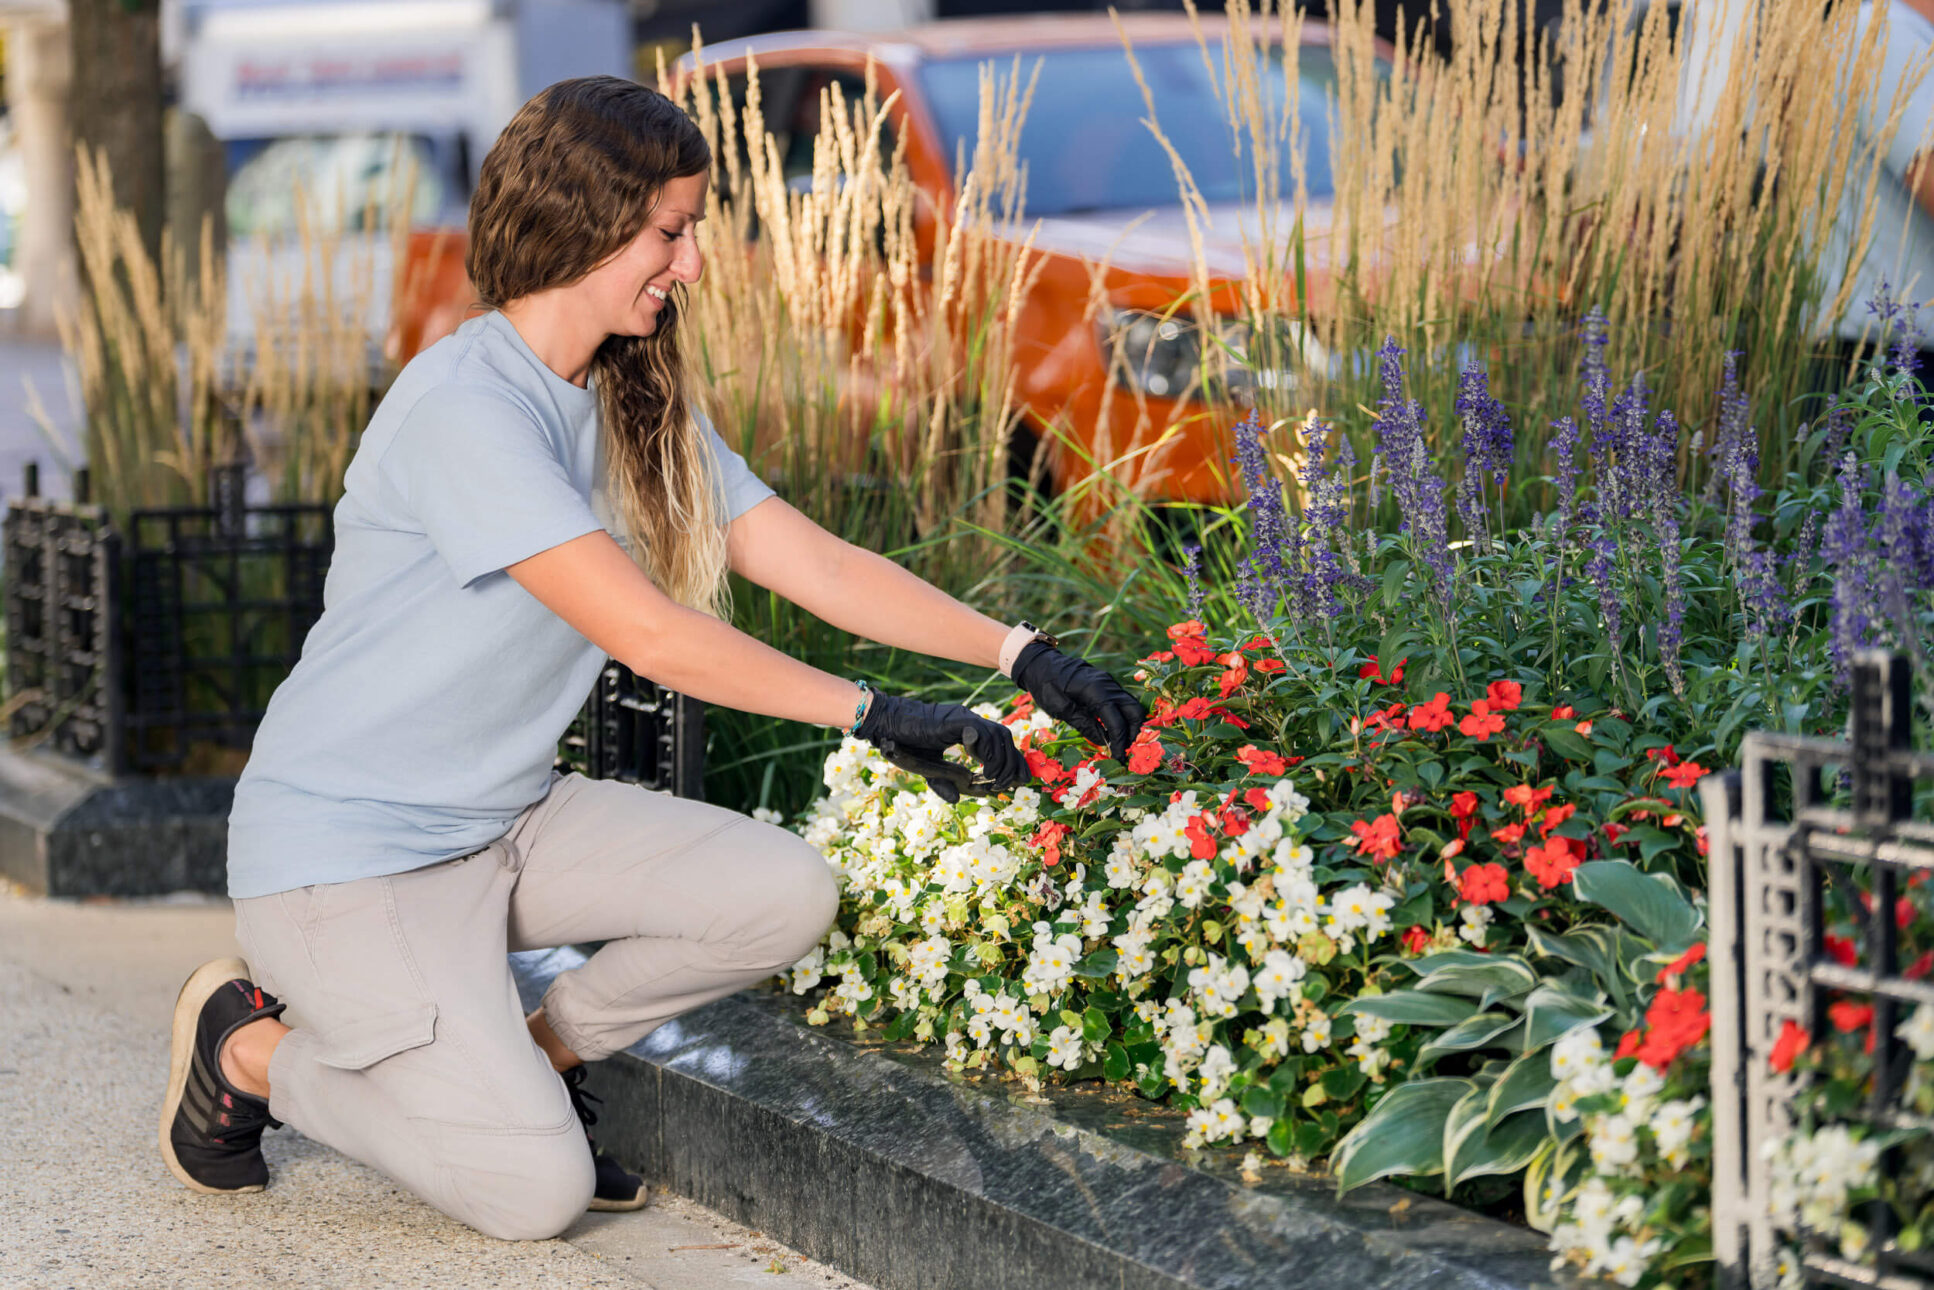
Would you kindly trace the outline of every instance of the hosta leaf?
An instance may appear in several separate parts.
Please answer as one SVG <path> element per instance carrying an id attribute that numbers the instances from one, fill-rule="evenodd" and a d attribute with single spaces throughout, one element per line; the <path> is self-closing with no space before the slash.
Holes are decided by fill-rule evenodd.
<path id="1" fill-rule="evenodd" d="M 1604 1005 L 1602 1000 L 1584 999 L 1548 983 L 1539 986 L 1523 1002 L 1527 1024 L 1525 1047 L 1527 1051 L 1534 1051 L 1554 1042 L 1565 1033 L 1580 1026 L 1594 1024 L 1612 1015 L 1612 1009 Z"/>
<path id="2" fill-rule="evenodd" d="M 1556 1084 L 1550 1070 L 1550 1053 L 1541 1047 L 1528 1051 L 1513 1061 L 1489 1089 L 1485 1111 L 1485 1128 L 1493 1128 L 1505 1117 L 1516 1112 L 1544 1106 Z"/>
<path id="3" fill-rule="evenodd" d="M 1539 975 L 1520 959 L 1499 956 L 1487 956 L 1483 963 L 1448 965 L 1427 975 L 1416 984 L 1419 990 L 1466 995 L 1494 1001 L 1530 991 L 1539 983 Z"/>
<path id="4" fill-rule="evenodd" d="M 1465 999 L 1454 995 L 1413 990 L 1403 990 L 1381 995 L 1358 997 L 1339 1010 L 1345 1014 L 1366 1015 L 1401 1024 L 1443 1026 L 1453 1025 L 1475 1015 L 1476 1005 Z"/>
<path id="5" fill-rule="evenodd" d="M 1442 1032 L 1419 1052 L 1416 1060 L 1420 1064 L 1439 1054 L 1482 1048 L 1519 1023 L 1518 1017 L 1503 1012 L 1487 1012 L 1476 1014 Z"/>
<path id="6" fill-rule="evenodd" d="M 1660 951 L 1676 955 L 1689 947 L 1697 936 L 1701 921 L 1698 911 L 1668 878 L 1646 874 L 1628 861 L 1610 860 L 1583 863 L 1574 872 L 1573 879 L 1578 897 L 1608 909 Z"/>
<path id="7" fill-rule="evenodd" d="M 1626 982 L 1620 969 L 1619 942 L 1621 938 L 1618 928 L 1587 926 L 1572 929 L 1561 936 L 1553 936 L 1534 927 L 1527 928 L 1534 952 L 1586 968 L 1622 1008 L 1627 998 Z"/>
<path id="8" fill-rule="evenodd" d="M 1448 950 L 1410 960 L 1404 960 L 1403 965 L 1422 977 L 1451 966 L 1480 966 L 1495 961 L 1493 956 L 1475 951 Z"/>
<path id="9" fill-rule="evenodd" d="M 1445 1122 L 1453 1106 L 1476 1087 L 1473 1081 L 1451 1078 L 1432 1078 L 1407 1081 L 1394 1088 L 1339 1142 L 1331 1158 L 1341 1194 L 1370 1181 L 1395 1174 L 1426 1176 L 1442 1172 Z"/>
<path id="10" fill-rule="evenodd" d="M 1546 1142 L 1542 1114 L 1533 1110 L 1508 1116 L 1494 1129 L 1485 1128 L 1486 1091 L 1478 1088 L 1456 1103 L 1447 1119 L 1444 1151 L 1447 1188 L 1471 1177 L 1512 1173 L 1527 1166 Z"/>

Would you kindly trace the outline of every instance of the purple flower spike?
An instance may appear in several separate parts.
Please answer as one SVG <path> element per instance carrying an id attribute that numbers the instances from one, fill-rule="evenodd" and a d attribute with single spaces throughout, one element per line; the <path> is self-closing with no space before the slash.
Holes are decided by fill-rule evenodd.
<path id="1" fill-rule="evenodd" d="M 1424 411 L 1420 402 L 1403 398 L 1402 350 L 1390 336 L 1378 353 L 1384 394 L 1379 403 L 1377 454 L 1385 469 L 1402 518 L 1400 526 L 1431 571 L 1436 592 L 1447 602 L 1451 594 L 1453 576 L 1443 495 L 1446 485 L 1438 475 L 1424 436 Z"/>
<path id="2" fill-rule="evenodd" d="M 1466 530 L 1481 550 L 1488 548 L 1488 532 L 1485 520 L 1484 477 L 1488 472 L 1501 497 L 1513 455 L 1513 432 L 1505 409 L 1488 391 L 1488 373 L 1481 363 L 1471 362 L 1461 373 L 1455 409 L 1464 422 L 1465 472 L 1458 491 L 1458 509 Z"/>

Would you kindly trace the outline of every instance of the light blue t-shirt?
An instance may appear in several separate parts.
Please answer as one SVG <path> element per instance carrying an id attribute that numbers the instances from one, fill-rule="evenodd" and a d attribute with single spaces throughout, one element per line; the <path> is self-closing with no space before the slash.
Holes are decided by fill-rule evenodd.
<path id="1" fill-rule="evenodd" d="M 1916 151 L 1928 145 L 1934 122 L 1934 74 L 1927 74 L 1908 95 L 1877 176 L 1870 239 L 1864 258 L 1852 268 L 1852 290 L 1846 309 L 1835 318 L 1821 318 L 1820 332 L 1851 340 L 1883 341 L 1879 319 L 1867 308 L 1885 282 L 1894 300 L 1919 305 L 1906 316 L 1919 329 L 1921 346 L 1934 346 L 1934 218 L 1921 208 L 1908 184 L 1908 170 Z M 1856 48 L 1878 12 L 1884 17 L 1886 49 L 1870 102 L 1863 102 L 1855 123 L 1861 149 L 1869 149 L 1884 127 L 1895 98 L 1934 47 L 1934 25 L 1904 3 L 1862 4 L 1856 19 Z M 1823 246 L 1819 267 L 1823 282 L 1823 304 L 1838 290 L 1858 226 L 1868 173 L 1860 166 L 1846 178 L 1841 201 Z"/>
<path id="2" fill-rule="evenodd" d="M 503 571 L 510 564 L 600 528 L 629 543 L 604 494 L 596 388 L 580 388 L 548 369 L 501 314 L 493 311 L 466 323 L 409 362 L 378 406 L 346 471 L 344 494 L 334 511 L 335 547 L 324 588 L 324 610 L 304 641 L 299 661 L 273 694 L 236 787 L 228 834 L 228 891 L 233 898 L 406 871 L 473 852 L 500 838 L 521 811 L 545 795 L 559 740 L 584 702 L 607 656 Z M 728 520 L 774 494 L 699 414 L 698 425 L 714 452 Z"/>

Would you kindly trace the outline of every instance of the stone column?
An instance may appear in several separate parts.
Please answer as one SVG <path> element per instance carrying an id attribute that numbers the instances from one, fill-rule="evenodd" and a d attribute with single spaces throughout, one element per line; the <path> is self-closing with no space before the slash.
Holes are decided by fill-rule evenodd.
<path id="1" fill-rule="evenodd" d="M 72 236 L 74 182 L 68 104 L 71 65 L 66 28 L 60 23 L 30 20 L 9 25 L 6 34 L 6 97 L 22 156 L 27 196 L 13 261 L 24 280 L 25 295 L 18 313 L 20 331 L 40 335 L 55 335 L 57 310 L 71 310 L 77 302 L 77 277 Z"/>

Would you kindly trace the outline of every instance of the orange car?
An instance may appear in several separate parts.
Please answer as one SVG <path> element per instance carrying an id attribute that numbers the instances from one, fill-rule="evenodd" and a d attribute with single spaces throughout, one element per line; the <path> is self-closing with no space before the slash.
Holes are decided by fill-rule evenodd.
<path id="1" fill-rule="evenodd" d="M 862 99 L 868 58 L 874 60 L 880 100 L 898 91 L 891 123 L 906 132 L 910 178 L 926 197 L 917 227 L 923 262 L 930 263 L 936 211 L 949 210 L 957 142 L 971 155 L 978 121 L 979 66 L 991 60 L 1005 71 L 1019 54 L 1023 81 L 1042 62 L 1018 148 L 1028 174 L 1024 226 L 1038 225 L 1032 249 L 1042 258 L 1038 280 L 1018 318 L 1014 349 L 1019 393 L 1035 429 L 1062 423 L 1092 454 L 1098 426 L 1110 426 L 1114 456 L 1147 408 L 1150 439 L 1172 424 L 1182 429 L 1116 473 L 1149 482 L 1151 497 L 1180 501 L 1229 502 L 1235 412 L 1180 396 L 1198 365 L 1199 339 L 1187 308 L 1164 313 L 1192 290 L 1193 250 L 1170 159 L 1143 122 L 1147 109 L 1114 25 L 1106 16 L 1054 15 L 941 21 L 894 32 L 857 34 L 818 30 L 768 34 L 704 48 L 708 80 L 723 69 L 734 98 L 743 105 L 746 57 L 756 57 L 766 127 L 780 144 L 788 178 L 810 174 L 820 92 L 835 82 L 850 103 Z M 1187 162 L 1212 222 L 1202 233 L 1213 310 L 1229 319 L 1222 336 L 1239 351 L 1247 340 L 1234 318 L 1246 267 L 1240 230 L 1255 223 L 1252 161 L 1234 154 L 1228 125 L 1186 15 L 1137 14 L 1120 19 L 1157 104 L 1162 130 Z M 1302 26 L 1297 110 L 1304 122 L 1307 256 L 1304 280 L 1311 309 L 1322 309 L 1330 292 L 1319 247 L 1329 219 L 1328 89 L 1334 82 L 1327 27 L 1317 20 Z M 400 286 L 393 354 L 400 362 L 457 324 L 468 300 L 460 230 L 415 233 Z M 1293 383 L 1308 365 L 1330 362 L 1314 340 L 1294 333 L 1272 348 L 1296 361 L 1258 379 Z M 1054 484 L 1062 487 L 1087 468 L 1076 453 L 1048 456 Z M 1092 266 L 1105 260 L 1106 317 L 1090 317 Z M 1211 50 L 1220 48 L 1221 20 L 1203 19 Z M 1261 81 L 1278 100 L 1285 91 L 1281 70 Z M 688 53 L 674 71 L 679 85 L 698 67 Z M 1294 184 L 1284 157 L 1279 188 L 1286 200 Z"/>

